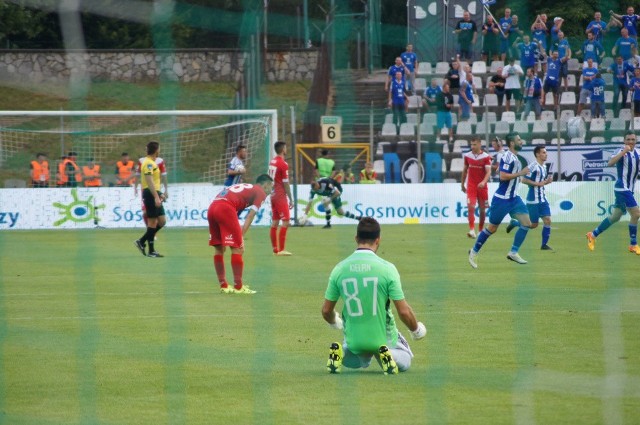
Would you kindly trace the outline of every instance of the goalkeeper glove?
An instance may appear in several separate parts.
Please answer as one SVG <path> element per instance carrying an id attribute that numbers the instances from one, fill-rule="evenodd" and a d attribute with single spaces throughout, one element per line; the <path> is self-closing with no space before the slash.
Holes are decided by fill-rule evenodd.
<path id="1" fill-rule="evenodd" d="M 334 323 L 328 325 L 330 326 L 330 327 L 338 330 L 342 330 L 344 326 L 343 325 L 343 321 L 339 314 L 338 313 L 334 311 Z"/>
<path id="2" fill-rule="evenodd" d="M 427 333 L 427 330 L 425 326 L 422 322 L 417 322 L 418 326 L 416 330 L 414 331 L 410 331 L 411 336 L 413 340 L 417 340 L 421 339 L 425 337 Z"/>

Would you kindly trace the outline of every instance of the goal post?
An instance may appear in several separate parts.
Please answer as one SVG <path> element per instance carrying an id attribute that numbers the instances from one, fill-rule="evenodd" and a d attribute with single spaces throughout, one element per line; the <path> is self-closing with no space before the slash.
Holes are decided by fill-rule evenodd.
<path id="1" fill-rule="evenodd" d="M 226 175 L 227 164 L 235 154 L 235 147 L 240 144 L 247 147 L 247 180 L 252 180 L 267 170 L 273 144 L 277 139 L 278 125 L 277 109 L 260 110 L 173 110 L 149 111 L 145 110 L 123 111 L 0 111 L 0 168 L 25 167 L 39 151 L 49 156 L 52 185 L 55 185 L 56 161 L 70 151 L 77 152 L 79 165 L 91 158 L 103 166 L 103 175 L 108 177 L 112 175 L 111 167 L 119 160 L 122 152 L 127 152 L 134 161 L 145 154 L 145 145 L 152 140 L 160 142 L 160 156 L 164 158 L 169 170 L 169 179 L 173 182 L 208 182 L 221 185 Z"/>

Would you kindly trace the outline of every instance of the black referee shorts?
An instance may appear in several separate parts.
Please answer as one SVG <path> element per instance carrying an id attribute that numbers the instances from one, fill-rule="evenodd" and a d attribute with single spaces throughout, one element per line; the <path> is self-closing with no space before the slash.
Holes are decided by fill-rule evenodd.
<path id="1" fill-rule="evenodd" d="M 165 212 L 162 203 L 160 207 L 156 207 L 154 197 L 149 189 L 144 189 L 142 193 L 143 203 L 144 204 L 146 213 L 148 218 L 156 218 L 160 216 L 164 216 Z M 158 191 L 158 195 L 161 197 L 162 193 Z"/>

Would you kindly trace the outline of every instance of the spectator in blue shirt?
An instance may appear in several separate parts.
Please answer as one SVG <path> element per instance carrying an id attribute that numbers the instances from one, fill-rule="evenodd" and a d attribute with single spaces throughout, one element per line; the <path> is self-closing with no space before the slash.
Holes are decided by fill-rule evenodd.
<path id="1" fill-rule="evenodd" d="M 405 77 L 408 83 L 408 89 L 415 94 L 415 90 L 414 85 L 415 83 L 416 71 L 418 67 L 418 62 L 417 55 L 413 51 L 413 45 L 409 43 L 406 47 L 406 51 L 401 54 L 400 56 L 405 67 L 407 71 L 407 75 Z"/>
<path id="2" fill-rule="evenodd" d="M 406 112 L 408 104 L 408 98 L 405 92 L 405 82 L 400 71 L 397 71 L 395 75 L 395 79 L 391 82 L 388 94 L 388 106 L 392 109 L 393 115 L 393 122 L 398 128 L 402 123 L 406 122 Z"/>
<path id="3" fill-rule="evenodd" d="M 435 77 L 431 82 L 430 86 L 424 91 L 422 102 L 428 111 L 434 110 L 436 106 L 436 101 L 437 95 L 441 90 L 437 83 Z"/>
<path id="4" fill-rule="evenodd" d="M 527 77 L 524 83 L 524 101 L 525 105 L 522 117 L 522 121 L 526 121 L 531 110 L 533 109 L 536 119 L 540 119 L 541 109 L 542 83 L 533 68 L 527 68 Z"/>
<path id="5" fill-rule="evenodd" d="M 618 104 L 619 95 L 622 94 L 621 108 L 627 108 L 628 82 L 628 76 L 634 72 L 634 67 L 627 62 L 625 62 L 622 56 L 617 56 L 615 62 L 611 64 L 608 70 L 609 72 L 613 73 L 614 78 L 613 83 L 614 92 L 613 105 L 614 113 L 619 113 Z"/>
<path id="6" fill-rule="evenodd" d="M 583 58 L 583 68 L 586 68 L 588 59 L 592 59 L 596 66 L 601 63 L 605 55 L 604 48 L 601 43 L 595 40 L 594 33 L 588 31 L 587 35 L 587 39 L 583 44 L 582 49 L 578 53 L 582 52 Z"/>
<path id="7" fill-rule="evenodd" d="M 612 55 L 614 56 L 618 55 L 622 56 L 624 60 L 630 62 L 635 54 L 637 46 L 636 40 L 629 36 L 628 28 L 624 27 L 621 30 L 621 36 L 616 42 L 612 50 Z"/>
<path id="8" fill-rule="evenodd" d="M 404 64 L 401 57 L 396 57 L 394 65 L 393 65 L 388 69 L 387 78 L 385 82 L 385 92 L 389 92 L 390 85 L 395 77 L 397 72 L 400 72 L 403 81 L 405 80 L 405 76 L 409 74 L 409 70 Z"/>
<path id="9" fill-rule="evenodd" d="M 591 89 L 592 81 L 598 73 L 598 69 L 594 64 L 592 59 L 588 59 L 587 67 L 583 69 L 582 74 L 583 85 L 580 92 L 579 101 L 577 112 L 578 116 L 580 114 L 585 104 L 586 105 L 591 93 Z"/>
<path id="10" fill-rule="evenodd" d="M 586 34 L 593 33 L 594 37 L 594 40 L 602 44 L 603 42 L 603 35 L 607 30 L 607 23 L 601 20 L 601 12 L 597 11 L 594 14 L 594 20 L 590 22 L 587 26 L 586 30 Z"/>
<path id="11" fill-rule="evenodd" d="M 563 18 L 559 17 L 555 17 L 553 21 L 553 26 L 552 26 L 550 31 L 551 39 L 551 49 L 557 48 L 558 41 L 562 26 L 564 21 Z"/>
<path id="12" fill-rule="evenodd" d="M 627 9 L 627 15 L 619 15 L 615 13 L 611 10 L 609 11 L 612 16 L 620 20 L 623 24 L 623 28 L 628 30 L 628 35 L 635 40 L 637 40 L 637 31 L 636 26 L 640 16 L 635 13 L 633 7 L 629 6 Z"/>
<path id="13" fill-rule="evenodd" d="M 568 91 L 568 83 L 567 79 L 568 73 L 568 61 L 571 57 L 572 53 L 568 40 L 564 38 L 564 34 L 561 30 L 558 33 L 558 40 L 557 45 L 555 49 L 558 53 L 558 57 L 561 63 L 560 76 L 564 81 L 564 87 L 565 91 Z"/>
<path id="14" fill-rule="evenodd" d="M 500 41 L 500 48 L 501 60 L 504 62 L 509 51 L 509 35 L 512 22 L 511 12 L 511 8 L 505 8 L 504 17 L 499 19 L 499 25 L 501 30 Z"/>
<path id="15" fill-rule="evenodd" d="M 544 21 L 542 17 L 547 15 L 537 15 L 536 20 L 531 27 L 533 41 L 538 45 L 539 50 L 539 54 L 537 60 L 540 70 L 544 73 L 546 73 L 546 62 L 545 57 L 547 50 L 547 44 L 548 30 Z"/>
<path id="16" fill-rule="evenodd" d="M 543 86 L 542 103 L 544 107 L 546 100 L 546 93 L 551 92 L 553 93 L 554 101 L 554 110 L 558 105 L 558 94 L 560 82 L 562 64 L 558 56 L 558 50 L 553 50 L 551 56 L 547 58 L 547 71 L 545 77 Z"/>
<path id="17" fill-rule="evenodd" d="M 629 87 L 632 92 L 632 99 L 634 106 L 634 117 L 640 116 L 640 68 L 635 68 L 634 72 L 634 76 L 630 82 Z"/>
<path id="18" fill-rule="evenodd" d="M 602 78 L 600 73 L 597 73 L 594 78 L 591 82 L 591 95 L 591 118 L 605 118 L 605 99 L 604 95 L 605 91 L 605 82 Z"/>
<path id="19" fill-rule="evenodd" d="M 519 43 L 520 37 L 516 38 L 513 47 L 518 49 L 520 52 L 520 64 L 525 73 L 528 68 L 534 68 L 539 54 L 538 44 L 530 42 L 530 38 L 527 34 L 523 36 L 523 41 Z"/>

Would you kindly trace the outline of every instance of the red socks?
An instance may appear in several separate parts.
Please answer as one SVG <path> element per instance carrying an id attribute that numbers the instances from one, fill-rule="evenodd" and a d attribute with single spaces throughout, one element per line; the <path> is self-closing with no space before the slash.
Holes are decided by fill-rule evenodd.
<path id="1" fill-rule="evenodd" d="M 240 254 L 231 254 L 231 264 L 233 272 L 235 285 L 233 286 L 237 289 L 242 289 L 242 284 L 243 264 L 244 266 L 243 260 L 243 256 Z"/>
<path id="2" fill-rule="evenodd" d="M 271 227 L 270 230 L 270 237 L 273 249 L 273 252 L 276 253 L 278 252 L 277 233 L 277 227 Z"/>
<path id="3" fill-rule="evenodd" d="M 224 259 L 223 255 L 217 254 L 213 256 L 214 267 L 221 287 L 227 287 L 226 277 L 225 272 Z"/>
<path id="4" fill-rule="evenodd" d="M 468 205 L 468 216 L 469 228 L 473 230 L 475 227 L 475 208 L 470 205 Z"/>
<path id="5" fill-rule="evenodd" d="M 279 237 L 279 251 L 283 251 L 285 249 L 285 245 L 286 235 L 288 227 L 282 227 L 280 228 Z"/>

